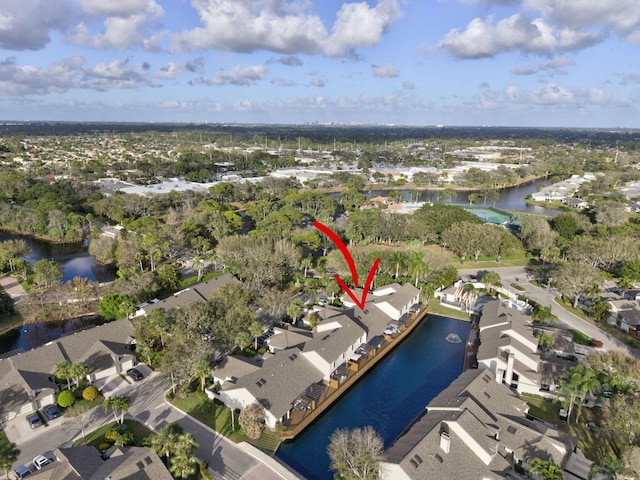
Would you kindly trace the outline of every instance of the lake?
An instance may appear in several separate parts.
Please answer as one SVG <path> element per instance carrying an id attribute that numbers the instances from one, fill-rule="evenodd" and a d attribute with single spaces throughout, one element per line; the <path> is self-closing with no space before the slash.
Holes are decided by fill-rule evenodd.
<path id="1" fill-rule="evenodd" d="M 17 240 L 24 240 L 31 250 L 31 253 L 24 259 L 31 264 L 35 264 L 39 259 L 52 259 L 56 261 L 60 264 L 64 271 L 63 281 L 67 281 L 72 279 L 77 276 L 86 278 L 93 281 L 106 282 L 114 279 L 113 272 L 98 264 L 93 256 L 88 253 L 87 245 L 82 243 L 62 244 L 57 244 L 34 238 L 29 236 L 0 231 L 0 241 L 5 241 L 10 239 Z"/>
<path id="2" fill-rule="evenodd" d="M 540 214 L 551 215 L 557 215 L 561 212 L 557 210 L 526 204 L 524 200 L 526 196 L 539 190 L 539 185 L 547 185 L 551 182 L 545 179 L 539 179 L 534 181 L 525 183 L 519 185 L 498 190 L 500 197 L 495 203 L 495 207 L 502 209 L 523 211 Z M 399 190 L 402 194 L 402 201 L 409 201 L 450 203 L 447 200 L 437 199 L 438 190 Z M 456 196 L 451 199 L 451 203 L 468 204 L 468 195 L 473 192 L 470 190 L 455 190 Z M 370 190 L 369 197 L 383 196 L 387 196 L 391 190 Z M 494 206 L 493 202 L 488 201 L 487 205 Z"/>
<path id="3" fill-rule="evenodd" d="M 330 436 L 338 428 L 354 428 L 370 425 L 382 436 L 386 449 L 421 412 L 428 403 L 451 383 L 463 370 L 465 343 L 450 343 L 445 339 L 448 334 L 455 333 L 466 342 L 470 327 L 470 323 L 435 315 L 428 315 L 409 337 L 345 394 L 293 441 L 286 441 L 280 447 L 276 455 L 309 480 L 333 480 L 333 475 L 329 468 L 330 462 L 327 451 Z"/>

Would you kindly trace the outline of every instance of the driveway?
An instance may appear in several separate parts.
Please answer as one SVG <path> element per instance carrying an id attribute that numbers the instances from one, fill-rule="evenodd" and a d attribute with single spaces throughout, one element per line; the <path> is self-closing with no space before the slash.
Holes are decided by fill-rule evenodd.
<path id="1" fill-rule="evenodd" d="M 558 318 L 557 327 L 580 330 L 592 338 L 602 341 L 604 349 L 608 351 L 616 351 L 640 358 L 640 349 L 633 349 L 609 334 L 601 330 L 596 326 L 580 318 L 558 305 L 554 300 L 560 295 L 553 289 L 547 289 L 535 286 L 528 282 L 525 267 L 498 267 L 486 269 L 475 269 L 471 268 L 459 270 L 460 278 L 467 279 L 471 276 L 480 276 L 488 271 L 496 271 L 501 277 L 503 286 L 517 294 L 523 294 L 545 306 L 551 306 L 552 311 Z M 518 291 L 511 286 L 512 282 L 518 285 L 525 291 Z"/>

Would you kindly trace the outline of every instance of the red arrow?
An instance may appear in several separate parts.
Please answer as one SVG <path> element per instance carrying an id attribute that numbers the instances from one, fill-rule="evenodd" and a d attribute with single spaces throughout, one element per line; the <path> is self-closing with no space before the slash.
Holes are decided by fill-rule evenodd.
<path id="1" fill-rule="evenodd" d="M 348 265 L 356 288 L 358 288 L 358 277 L 355 263 L 348 249 L 339 237 L 331 230 L 326 226 L 316 220 L 313 225 L 330 238 L 341 251 Z M 363 288 L 362 299 L 358 299 L 352 291 L 337 274 L 334 276 L 335 280 L 360 309 L 364 310 L 365 300 L 380 262 L 380 258 L 377 258 L 374 263 L 368 274 L 365 284 Z"/>

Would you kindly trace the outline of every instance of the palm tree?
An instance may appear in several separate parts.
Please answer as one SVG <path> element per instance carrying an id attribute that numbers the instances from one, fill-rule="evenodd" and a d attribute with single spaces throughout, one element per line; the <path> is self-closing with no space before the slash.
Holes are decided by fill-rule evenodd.
<path id="1" fill-rule="evenodd" d="M 311 259 L 304 257 L 300 262 L 300 266 L 304 271 L 304 278 L 307 278 L 307 273 L 309 269 L 313 267 L 312 261 Z"/>
<path id="2" fill-rule="evenodd" d="M 622 276 L 624 277 L 619 278 L 616 284 L 618 288 L 620 288 L 623 292 L 623 296 L 625 295 L 628 290 L 633 289 L 635 285 L 633 281 L 630 278 Z"/>
<path id="3" fill-rule="evenodd" d="M 388 257 L 388 262 L 391 267 L 392 265 L 395 272 L 394 278 L 397 279 L 399 276 L 400 270 L 404 271 L 407 266 L 407 261 L 406 257 L 403 252 L 397 251 Z"/>
<path id="4" fill-rule="evenodd" d="M 81 380 L 86 377 L 89 373 L 89 369 L 85 364 L 81 362 L 73 363 L 70 368 L 70 372 L 72 376 L 75 380 L 77 385 L 79 385 Z"/>
<path id="5" fill-rule="evenodd" d="M 586 367 L 582 363 L 568 369 L 560 376 L 559 380 L 561 391 L 568 395 L 567 401 L 568 405 L 568 410 L 567 421 L 570 421 L 573 406 L 577 399 L 582 400 L 589 393 L 593 393 L 599 390 L 601 385 L 594 370 Z M 577 423 L 581 413 L 582 402 L 578 402 L 578 414 L 576 420 Z"/>
<path id="6" fill-rule="evenodd" d="M 206 379 L 209 377 L 214 367 L 214 364 L 209 356 L 204 356 L 195 362 L 193 366 L 193 373 L 195 377 L 200 379 L 201 385 L 201 389 L 204 393 Z"/>
<path id="7" fill-rule="evenodd" d="M 409 259 L 408 264 L 408 272 L 411 277 L 415 278 L 415 287 L 418 288 L 418 281 L 424 277 L 428 271 L 428 266 L 424 260 L 424 255 L 422 252 L 414 251 Z"/>
<path id="8" fill-rule="evenodd" d="M 0 469 L 4 469 L 7 480 L 8 480 L 8 473 L 12 466 L 17 460 L 21 452 L 17 447 L 16 444 L 7 440 L 0 442 Z"/>
<path id="9" fill-rule="evenodd" d="M 554 314 L 553 315 L 551 306 L 544 306 L 540 304 L 536 304 L 531 314 L 531 319 L 536 322 L 543 323 L 547 323 L 551 326 L 558 317 Z"/>
<path id="10" fill-rule="evenodd" d="M 128 410 L 130 406 L 131 398 L 126 396 L 123 395 L 119 396 L 113 396 L 106 398 L 103 404 L 104 411 L 106 412 L 111 409 L 115 419 L 117 423 L 123 424 L 124 420 L 124 415 Z"/>
<path id="11" fill-rule="evenodd" d="M 469 282 L 464 284 L 462 291 L 462 298 L 464 301 L 468 312 L 470 310 L 470 306 L 476 302 L 474 301 L 478 298 L 478 293 L 473 283 Z"/>
<path id="12" fill-rule="evenodd" d="M 161 457 L 166 457 L 168 465 L 171 466 L 171 457 L 175 450 L 175 446 L 180 436 L 183 432 L 182 427 L 176 423 L 172 423 L 162 427 L 156 434 L 152 434 L 144 440 L 153 451 Z"/>
<path id="13" fill-rule="evenodd" d="M 181 433 L 178 437 L 173 447 L 174 451 L 173 459 L 170 468 L 171 473 L 184 479 L 196 473 L 197 459 L 193 455 L 196 451 L 199 445 L 194 436 L 189 433 Z"/>
<path id="14" fill-rule="evenodd" d="M 67 381 L 68 385 L 68 389 L 72 389 L 71 388 L 70 382 L 73 377 L 71 370 L 72 365 L 71 362 L 65 360 L 57 364 L 54 369 L 54 374 L 56 377 Z"/>
<path id="15" fill-rule="evenodd" d="M 493 271 L 489 271 L 489 272 L 485 274 L 482 280 L 488 292 L 492 291 L 492 287 L 496 287 L 501 286 L 501 277 L 497 272 Z"/>
<path id="16" fill-rule="evenodd" d="M 298 318 L 302 315 L 304 307 L 304 303 L 299 299 L 294 299 L 288 306 L 286 311 L 287 315 L 293 319 L 294 323 L 297 322 Z"/>

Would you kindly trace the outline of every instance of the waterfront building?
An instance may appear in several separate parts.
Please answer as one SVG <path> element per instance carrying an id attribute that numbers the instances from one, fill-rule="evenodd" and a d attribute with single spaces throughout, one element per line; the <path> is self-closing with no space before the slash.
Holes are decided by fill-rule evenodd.
<path id="1" fill-rule="evenodd" d="M 496 381 L 492 371 L 485 369 L 472 369 L 464 372 L 428 404 L 424 412 L 396 439 L 386 452 L 386 459 L 381 464 L 380 474 L 383 480 L 423 480 L 438 478 L 464 480 L 496 480 L 506 478 L 516 469 L 527 470 L 529 461 L 535 458 L 549 459 L 563 468 L 567 466 L 577 443 L 574 437 L 545 423 L 527 418 L 528 406 L 513 389 Z"/>

